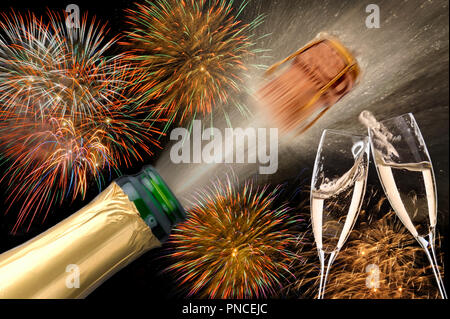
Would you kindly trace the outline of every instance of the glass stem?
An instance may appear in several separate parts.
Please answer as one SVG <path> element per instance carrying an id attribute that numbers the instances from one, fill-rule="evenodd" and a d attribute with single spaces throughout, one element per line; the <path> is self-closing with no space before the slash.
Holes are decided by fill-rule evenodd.
<path id="1" fill-rule="evenodd" d="M 318 299 L 324 299 L 325 290 L 329 271 L 335 259 L 338 252 L 338 250 L 334 251 L 331 253 L 326 253 L 322 250 L 319 250 L 319 256 L 321 267 L 320 280 L 318 296 Z"/>
<path id="2" fill-rule="evenodd" d="M 418 241 L 424 250 L 427 256 L 432 268 L 438 287 L 440 294 L 442 299 L 448 299 L 447 296 L 442 277 L 441 276 L 438 265 L 434 247 L 434 229 L 428 234 L 428 240 L 423 237 L 417 237 Z"/>

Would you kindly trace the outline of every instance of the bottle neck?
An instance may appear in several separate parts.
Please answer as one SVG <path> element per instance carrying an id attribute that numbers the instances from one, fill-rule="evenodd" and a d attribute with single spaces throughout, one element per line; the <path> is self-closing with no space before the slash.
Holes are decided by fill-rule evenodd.
<path id="1" fill-rule="evenodd" d="M 115 181 L 127 195 L 129 200 L 133 202 L 144 220 L 151 229 L 153 234 L 162 242 L 166 241 L 174 225 L 184 220 L 186 216 L 184 209 L 161 177 L 152 166 L 146 166 L 141 172 L 135 175 L 125 176 L 119 178 Z"/>

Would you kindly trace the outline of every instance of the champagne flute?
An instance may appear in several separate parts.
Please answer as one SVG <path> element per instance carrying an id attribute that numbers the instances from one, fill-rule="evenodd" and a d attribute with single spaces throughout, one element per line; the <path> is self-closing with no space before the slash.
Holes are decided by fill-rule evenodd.
<path id="1" fill-rule="evenodd" d="M 417 240 L 424 250 L 430 262 L 442 298 L 447 300 L 447 296 L 437 262 L 434 245 L 437 219 L 437 199 L 435 179 L 431 160 L 422 135 L 413 115 L 410 113 L 380 122 L 373 121 L 368 129 L 371 142 L 373 155 L 378 174 L 389 202 L 404 225 Z"/>
<path id="2" fill-rule="evenodd" d="M 313 172 L 311 188 L 311 215 L 314 237 L 318 251 L 321 266 L 320 281 L 318 299 L 323 299 L 329 270 L 353 227 L 360 210 L 366 187 L 369 158 L 369 139 L 365 136 L 352 135 L 344 132 L 329 130 L 325 130 L 322 135 L 317 153 Z"/>

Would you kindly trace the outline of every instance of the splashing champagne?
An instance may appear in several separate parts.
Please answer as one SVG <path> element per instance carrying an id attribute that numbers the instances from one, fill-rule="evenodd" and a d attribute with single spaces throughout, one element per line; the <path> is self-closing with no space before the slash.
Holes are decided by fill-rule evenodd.
<path id="1" fill-rule="evenodd" d="M 22 245 L 0 255 L 0 298 L 84 298 L 108 278 L 147 251 L 158 246 L 168 238 L 171 228 L 185 217 L 185 212 L 175 197 L 162 179 L 152 167 L 146 167 L 138 175 L 121 177 L 114 182 L 85 207 L 47 231 Z M 75 274 L 78 278 L 75 285 L 70 281 Z M 76 268 L 74 274 L 69 271 Z"/>
<path id="2" fill-rule="evenodd" d="M 318 299 L 323 299 L 329 271 L 334 261 L 345 242 L 357 219 L 365 192 L 368 168 L 368 137 L 352 135 L 342 132 L 330 130 L 325 130 L 322 135 L 315 160 L 311 189 L 311 218 L 315 242 L 318 250 L 321 267 L 321 272 Z M 341 160 L 340 165 L 336 165 L 336 158 Z"/>
<path id="3" fill-rule="evenodd" d="M 414 237 L 428 235 L 429 230 L 429 226 L 436 227 L 436 196 L 434 178 L 432 171 L 431 163 L 427 162 L 420 163 L 402 164 L 393 164 L 387 165 L 379 163 L 378 169 L 380 176 L 391 204 L 399 217 L 402 221 L 407 229 L 412 233 Z M 416 190 L 410 191 L 410 185 L 416 185 Z"/>
<path id="4" fill-rule="evenodd" d="M 442 299 L 447 299 L 447 295 L 439 269 L 434 248 L 437 219 L 437 202 L 436 185 L 431 160 L 422 135 L 413 115 L 410 113 L 380 122 L 368 111 L 363 111 L 359 117 L 361 122 L 367 126 L 371 140 L 373 155 L 380 179 L 389 202 L 404 225 L 421 245 L 431 264 Z"/>
<path id="5" fill-rule="evenodd" d="M 331 253 L 337 249 L 341 248 L 346 240 L 358 213 L 359 208 L 364 196 L 365 188 L 365 168 L 368 162 L 360 161 L 357 165 L 359 166 L 360 172 L 350 177 L 347 186 L 328 195 L 326 192 L 316 191 L 311 191 L 311 210 L 314 221 L 317 221 L 321 216 L 326 215 L 323 219 L 323 225 L 318 223 L 313 223 L 316 240 L 325 253 Z"/>

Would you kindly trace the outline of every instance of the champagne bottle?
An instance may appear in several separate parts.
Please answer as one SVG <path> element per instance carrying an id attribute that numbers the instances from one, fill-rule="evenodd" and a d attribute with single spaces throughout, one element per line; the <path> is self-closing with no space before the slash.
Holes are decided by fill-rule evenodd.
<path id="1" fill-rule="evenodd" d="M 139 173 L 133 176 L 123 176 L 114 181 L 89 204 L 43 233 L 21 245 L 0 255 L 0 298 L 17 299 L 33 298 L 41 299 L 84 298 L 112 275 L 149 250 L 159 246 L 167 239 L 174 225 L 185 218 L 185 211 L 164 181 L 152 166 L 147 166 Z"/>

